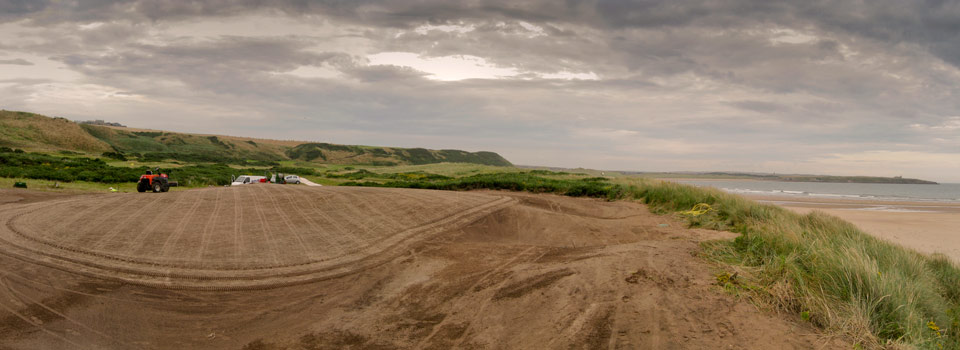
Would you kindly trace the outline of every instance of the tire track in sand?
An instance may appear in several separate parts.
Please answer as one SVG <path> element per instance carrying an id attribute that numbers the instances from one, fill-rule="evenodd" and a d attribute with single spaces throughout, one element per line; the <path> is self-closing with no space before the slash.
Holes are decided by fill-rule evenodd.
<path id="1" fill-rule="evenodd" d="M 233 193 L 234 203 L 234 214 L 233 237 L 234 244 L 233 255 L 234 260 L 239 259 L 242 254 L 243 247 L 242 224 L 243 218 L 241 201 L 239 199 L 239 189 L 233 189 L 229 190 Z"/>
<path id="2" fill-rule="evenodd" d="M 257 218 L 261 226 L 261 232 L 264 239 L 264 244 L 269 246 L 268 252 L 274 265 L 280 265 L 281 263 L 278 253 L 276 244 L 270 238 L 272 231 L 266 218 L 262 210 L 261 206 L 255 204 L 254 209 Z M 255 201 L 262 204 L 262 200 L 255 190 L 251 190 L 250 192 Z M 253 186 L 261 186 L 259 185 L 250 185 Z"/>
<path id="3" fill-rule="evenodd" d="M 197 196 L 193 204 L 186 214 L 180 220 L 176 229 L 172 234 L 168 235 L 163 244 L 160 246 L 159 253 L 159 258 L 167 257 L 171 249 L 173 249 L 171 242 L 175 245 L 177 240 L 182 236 L 188 225 L 202 203 L 203 196 Z"/>
<path id="4" fill-rule="evenodd" d="M 96 251 L 108 244 L 109 244 L 116 235 L 123 231 L 126 226 L 130 224 L 133 219 L 140 216 L 140 214 L 149 209 L 154 208 L 158 201 L 163 200 L 165 196 L 154 195 L 155 198 L 147 204 L 139 206 L 132 214 L 130 214 L 115 226 L 114 226 L 91 244 L 90 250 Z"/>
<path id="5" fill-rule="evenodd" d="M 329 219 L 324 211 L 317 209 L 313 200 L 306 195 L 307 191 L 297 190 L 293 190 L 291 193 L 298 198 L 303 199 L 297 203 L 309 203 L 314 210 L 313 212 L 305 211 L 304 206 L 300 205 L 293 205 L 312 229 L 312 233 L 311 238 L 315 238 L 324 241 L 326 247 L 333 247 L 335 251 L 334 256 L 340 256 L 344 255 L 344 250 L 341 244 L 331 239 L 329 232 L 317 223 L 314 216 L 321 216 L 330 224 L 334 226 L 336 230 L 335 234 L 339 234 L 344 231 L 338 222 Z M 317 259 L 316 255 L 311 255 L 311 259 Z M 326 256 L 325 258 L 331 258 L 331 256 Z"/>
<path id="6" fill-rule="evenodd" d="M 480 297 L 484 299 L 466 322 L 467 326 L 459 337 L 450 348 L 459 348 L 473 326 L 481 316 L 483 311 L 489 303 L 491 298 L 478 295 L 473 290 L 488 278 L 513 265 L 524 256 L 537 248 L 536 246 L 531 246 L 515 254 L 506 261 L 496 266 L 480 277 L 472 284 L 468 288 L 464 289 L 465 293 L 471 293 L 462 295 L 456 299 L 459 301 L 471 297 Z M 444 325 L 448 324 L 449 316 L 445 316 L 440 322 L 434 325 L 431 332 L 425 337 L 419 341 L 415 348 L 422 348 L 440 332 Z M 491 287 L 500 287 L 510 279 L 506 279 Z M 470 303 L 466 303 L 458 302 L 453 305 L 473 305 Z M 486 288 L 489 290 L 496 290 L 499 288 Z M 539 257 L 529 260 L 536 261 Z M 540 256 L 544 255 L 541 252 Z"/>
<path id="7" fill-rule="evenodd" d="M 27 304 L 27 303 L 35 305 L 60 318 L 98 335 L 112 342 L 120 345 L 126 348 L 130 348 L 130 344 L 127 344 L 117 339 L 95 329 L 82 322 L 76 320 L 42 303 L 42 302 L 30 297 L 25 293 L 17 291 L 11 285 L 6 282 L 6 276 L 0 277 L 0 286 L 10 292 L 10 295 L 18 299 L 22 303 Z"/>
<path id="8" fill-rule="evenodd" d="M 106 221 L 110 219 L 110 216 L 101 214 L 99 217 L 91 221 L 92 225 L 92 229 L 84 231 L 78 231 L 76 235 L 68 239 L 62 240 L 63 244 L 76 245 L 80 242 L 87 242 L 88 244 L 95 245 L 103 238 L 101 231 L 96 229 L 98 226 L 102 226 Z M 129 222 L 135 215 L 132 214 L 127 216 L 117 225 L 112 227 L 115 229 Z M 140 205 L 134 213 L 138 214 L 142 213 L 144 209 L 148 207 L 147 205 Z M 156 195 L 155 198 L 151 198 L 150 205 L 163 198 Z M 106 207 L 107 209 L 116 210 L 115 208 Z M 100 238 L 94 238 L 98 236 Z"/>
<path id="9" fill-rule="evenodd" d="M 121 201 L 124 197 L 120 196 L 116 196 L 109 201 L 106 201 L 100 205 L 90 205 L 81 210 L 75 210 L 72 214 L 65 218 L 61 218 L 56 225 L 51 228 L 50 232 L 59 232 L 66 227 L 70 227 L 79 228 L 76 222 L 94 212 L 101 211 L 106 207 Z M 67 205 L 76 202 L 82 202 L 82 199 L 77 199 L 62 203 L 62 205 Z M 59 242 L 58 243 L 62 242 L 62 238 Z"/>
<path id="10" fill-rule="evenodd" d="M 181 202 L 185 202 L 188 197 L 186 194 L 178 193 L 178 198 L 170 205 L 162 210 L 151 218 L 145 229 L 140 232 L 127 244 L 129 253 L 135 255 L 142 255 L 142 249 L 144 249 L 149 237 L 156 232 L 160 224 L 172 216 L 172 212 L 182 207 L 181 206 Z"/>
<path id="11" fill-rule="evenodd" d="M 208 236 L 210 234 L 212 223 L 219 219 L 220 209 L 222 205 L 222 199 L 221 201 L 223 190 L 218 189 L 216 191 L 215 205 L 213 210 L 208 217 L 202 228 L 200 236 L 199 248 L 195 260 L 202 266 L 204 253 L 206 252 L 209 243 Z"/>
<path id="12" fill-rule="evenodd" d="M 46 333 L 71 345 L 76 349 L 80 349 L 84 348 L 83 346 L 70 340 L 66 337 L 43 326 L 43 321 L 35 317 L 29 318 L 15 309 L 7 305 L 3 300 L 15 300 L 7 292 L 2 294 L 7 294 L 8 298 L 0 299 L 0 307 L 8 311 L 12 315 L 29 325 L 34 327 L 40 331 Z"/>
<path id="13" fill-rule="evenodd" d="M 275 217 L 279 217 L 283 223 L 287 226 L 287 230 L 284 231 L 295 238 L 295 240 L 300 248 L 303 256 L 309 259 L 311 256 L 310 251 L 307 247 L 301 234 L 299 233 L 300 229 L 295 226 L 288 215 L 283 209 L 283 207 L 277 200 L 278 196 L 268 195 L 273 208 L 276 213 Z M 259 190 L 264 193 L 271 190 L 276 191 L 284 191 L 282 187 L 279 188 L 275 187 L 264 187 Z M 273 185 L 277 187 L 282 185 Z"/>

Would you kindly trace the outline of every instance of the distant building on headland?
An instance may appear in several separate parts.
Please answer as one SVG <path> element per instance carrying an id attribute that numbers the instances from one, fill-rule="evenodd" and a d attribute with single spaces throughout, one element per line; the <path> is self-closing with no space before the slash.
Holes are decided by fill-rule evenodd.
<path id="1" fill-rule="evenodd" d="M 83 124 L 97 125 L 106 126 L 122 127 L 126 127 L 126 126 L 119 123 L 111 122 L 106 122 L 103 120 L 91 120 L 89 121 L 78 121 L 78 123 Z"/>

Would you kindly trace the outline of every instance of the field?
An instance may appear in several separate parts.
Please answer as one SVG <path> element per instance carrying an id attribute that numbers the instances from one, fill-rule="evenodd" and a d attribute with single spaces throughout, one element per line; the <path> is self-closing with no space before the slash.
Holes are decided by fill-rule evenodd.
<path id="1" fill-rule="evenodd" d="M 434 348 L 728 348 L 776 348 L 851 347 L 816 331 L 809 323 L 760 311 L 745 301 L 722 293 L 716 283 L 717 268 L 695 256 L 700 242 L 733 236 L 720 231 L 689 229 L 675 218 L 654 215 L 641 203 L 495 191 L 459 192 L 375 188 L 256 185 L 243 187 L 202 189 L 164 194 L 61 195 L 55 193 L 3 190 L 2 218 L 0 267 L 0 338 L 8 349 L 64 348 L 219 349 Z"/>

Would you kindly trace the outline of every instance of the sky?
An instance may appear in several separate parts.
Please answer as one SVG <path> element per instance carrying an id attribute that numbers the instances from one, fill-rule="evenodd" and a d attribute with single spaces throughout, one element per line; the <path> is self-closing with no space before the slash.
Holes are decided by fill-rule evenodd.
<path id="1" fill-rule="evenodd" d="M 913 177 L 945 182 L 960 182 L 960 1 L 839 1 L 823 0 L 661 1 L 419 0 L 413 1 L 189 0 L 0 0 L 0 109 L 27 111 L 76 120 L 101 119 L 140 128 L 335 143 L 498 152 L 515 164 L 639 171 L 733 171 Z"/>

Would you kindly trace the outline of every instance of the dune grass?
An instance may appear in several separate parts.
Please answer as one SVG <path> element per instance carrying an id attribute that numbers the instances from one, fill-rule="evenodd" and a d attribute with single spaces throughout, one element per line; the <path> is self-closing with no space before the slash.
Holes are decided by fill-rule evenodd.
<path id="1" fill-rule="evenodd" d="M 801 215 L 776 206 L 760 204 L 742 197 L 714 190 L 655 180 L 636 178 L 617 178 L 612 181 L 600 178 L 565 179 L 548 173 L 512 172 L 480 174 L 456 178 L 415 179 L 380 182 L 369 181 L 344 183 L 354 185 L 454 190 L 494 189 L 595 197 L 611 200 L 642 200 L 656 213 L 684 215 L 691 226 L 736 232 L 741 235 L 734 240 L 709 242 L 702 245 L 702 256 L 718 263 L 726 272 L 718 275 L 718 284 L 725 289 L 777 310 L 797 315 L 802 319 L 828 331 L 845 335 L 860 348 L 916 349 L 960 349 L 957 332 L 960 327 L 960 268 L 944 256 L 928 256 L 868 235 L 853 225 L 838 218 L 819 212 Z M 708 203 L 712 209 L 701 215 L 680 214 L 700 203 Z"/>
<path id="2" fill-rule="evenodd" d="M 659 213 L 669 213 L 687 210 L 699 203 L 708 203 L 713 209 L 702 216 L 687 216 L 691 225 L 740 233 L 736 240 L 711 242 L 703 244 L 703 255 L 726 266 L 732 273 L 718 279 L 725 288 L 748 296 L 777 309 L 795 314 L 826 330 L 845 334 L 861 346 L 868 348 L 960 349 L 958 338 L 960 299 L 960 269 L 945 256 L 927 256 L 868 235 L 847 221 L 819 212 L 801 215 L 773 205 L 765 205 L 720 191 L 666 182 L 645 182 L 633 184 L 640 191 L 635 194 Z"/>

